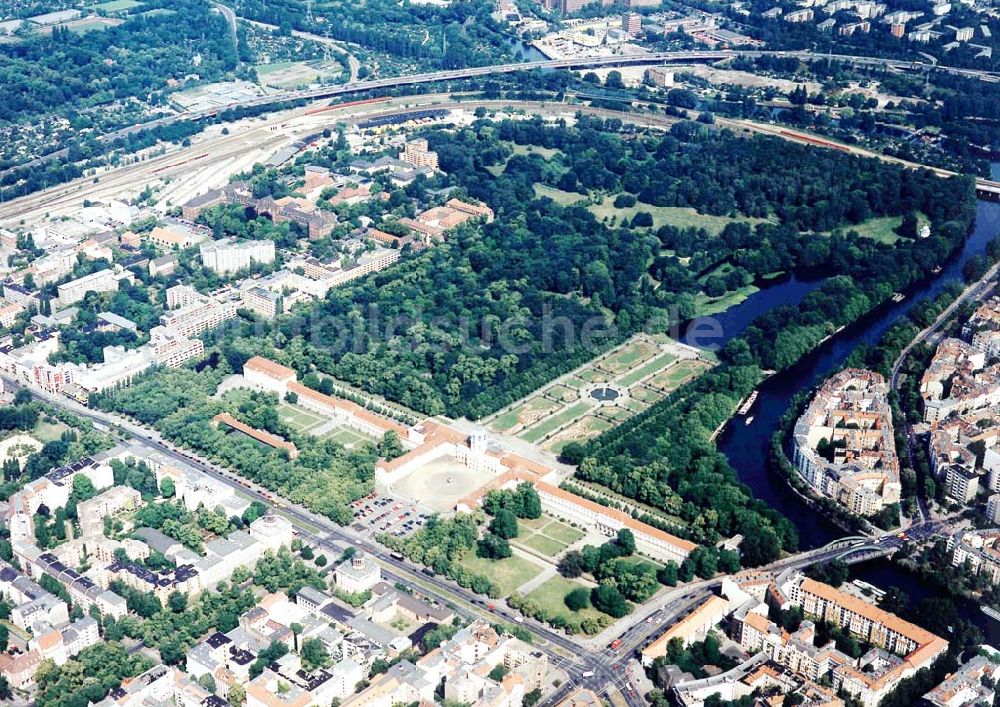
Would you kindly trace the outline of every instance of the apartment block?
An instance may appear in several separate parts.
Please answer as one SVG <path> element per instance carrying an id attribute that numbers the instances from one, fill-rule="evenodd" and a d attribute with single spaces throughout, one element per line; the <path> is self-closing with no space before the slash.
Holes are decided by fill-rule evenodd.
<path id="1" fill-rule="evenodd" d="M 940 684 L 922 697 L 931 707 L 968 707 L 981 704 L 992 704 L 994 700 L 994 690 L 990 685 L 995 685 L 1000 677 L 1000 667 L 988 657 L 984 655 L 976 655 L 971 658 L 954 673 L 950 675 Z M 995 652 L 991 650 L 991 656 L 996 656 Z"/>
<path id="2" fill-rule="evenodd" d="M 426 139 L 420 138 L 405 142 L 403 151 L 399 156 L 399 160 L 418 167 L 428 167 L 432 169 L 438 169 L 438 154 L 434 151 L 430 150 Z"/>
<path id="3" fill-rule="evenodd" d="M 979 476 L 975 470 L 966 466 L 958 464 L 950 464 L 947 469 L 945 479 L 948 496 L 961 504 L 967 504 L 975 498 L 979 488 Z"/>
<path id="4" fill-rule="evenodd" d="M 275 317 L 283 311 L 282 303 L 283 299 L 281 295 L 259 286 L 254 286 L 240 290 L 241 305 L 247 309 L 263 317 L 270 319 Z"/>
<path id="5" fill-rule="evenodd" d="M 26 311 L 24 306 L 18 303 L 11 303 L 0 307 L 0 326 L 7 328 L 12 327 L 16 322 L 19 315 Z"/>
<path id="6" fill-rule="evenodd" d="M 951 560 L 954 567 L 968 566 L 973 574 L 982 574 L 986 576 L 995 584 L 1000 582 L 1000 533 L 983 531 L 961 531 L 952 535 L 948 541 L 948 549 L 952 553 Z"/>
<path id="7" fill-rule="evenodd" d="M 753 595 L 734 614 L 730 623 L 730 633 L 746 652 L 755 654 L 743 667 L 761 667 L 773 664 L 811 685 L 814 681 L 829 680 L 834 690 L 844 691 L 864 707 L 875 707 L 905 679 L 933 663 L 949 647 L 946 640 L 852 595 L 789 570 L 776 577 L 764 578 L 765 597 L 774 608 L 801 607 L 807 619 L 791 634 L 768 619 L 768 606 Z M 833 641 L 821 646 L 815 645 L 816 628 L 812 620 L 822 620 L 844 629 L 874 647 L 855 660 L 839 651 Z M 745 584 L 738 574 L 734 582 L 743 594 L 753 593 L 758 578 L 747 572 Z M 745 687 L 736 697 L 750 692 Z M 763 661 L 754 666 L 753 660 Z"/>
<path id="8" fill-rule="evenodd" d="M 896 456 L 891 410 L 888 400 L 888 387 L 882 375 L 861 369 L 847 369 L 832 377 L 824 383 L 793 428 L 794 462 L 801 476 L 816 493 L 833 498 L 856 515 L 868 516 L 880 512 L 884 506 L 899 502 L 901 491 L 898 460 Z"/>
<path id="9" fill-rule="evenodd" d="M 240 241 L 230 238 L 225 238 L 203 244 L 200 247 L 201 262 L 204 267 L 220 275 L 225 275 L 249 268 L 255 264 L 267 264 L 273 262 L 275 258 L 275 246 L 273 241 L 267 240 L 254 240 Z"/>
<path id="10" fill-rule="evenodd" d="M 161 324 L 167 328 L 186 337 L 192 337 L 219 326 L 226 321 L 235 317 L 237 313 L 236 303 L 230 302 L 220 302 L 198 293 L 190 286 L 178 285 L 167 290 L 167 307 L 178 307 L 165 312 L 161 317 Z"/>
<path id="11" fill-rule="evenodd" d="M 622 17 L 622 30 L 627 33 L 630 37 L 637 37 L 642 31 L 642 15 L 638 13 L 630 12 L 624 14 Z"/>
<path id="12" fill-rule="evenodd" d="M 87 292 L 95 292 L 99 293 L 118 290 L 119 284 L 119 277 L 110 269 L 104 269 L 58 286 L 57 288 L 59 304 L 64 307 L 69 306 L 83 299 Z"/>

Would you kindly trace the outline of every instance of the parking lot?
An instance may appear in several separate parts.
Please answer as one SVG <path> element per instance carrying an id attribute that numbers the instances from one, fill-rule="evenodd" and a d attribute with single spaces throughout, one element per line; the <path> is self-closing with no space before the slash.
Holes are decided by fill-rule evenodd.
<path id="1" fill-rule="evenodd" d="M 371 534 L 388 533 L 397 537 L 407 536 L 424 525 L 427 514 L 411 502 L 388 495 L 376 492 L 353 503 L 355 523 L 351 526 L 358 532 Z"/>

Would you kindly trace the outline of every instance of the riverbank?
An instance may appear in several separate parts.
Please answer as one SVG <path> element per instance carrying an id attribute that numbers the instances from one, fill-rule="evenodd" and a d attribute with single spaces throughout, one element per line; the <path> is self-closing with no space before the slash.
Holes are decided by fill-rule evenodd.
<path id="1" fill-rule="evenodd" d="M 862 345 L 873 345 L 921 299 L 937 297 L 948 281 L 962 279 L 962 268 L 969 259 L 984 253 L 988 244 L 1000 230 L 1000 203 L 977 201 L 976 220 L 972 231 L 956 255 L 943 265 L 941 271 L 907 289 L 907 298 L 901 302 L 888 301 L 816 348 L 794 365 L 765 380 L 759 387 L 751 424 L 727 424 L 717 439 L 719 450 L 726 455 L 742 482 L 750 488 L 754 495 L 789 518 L 799 531 L 801 548 L 820 547 L 843 535 L 842 529 L 807 506 L 783 479 L 778 479 L 769 467 L 770 445 L 783 417 L 797 394 L 810 390 L 844 364 L 855 349 Z M 724 314 L 734 329 L 741 333 L 756 318 L 768 310 L 761 305 L 768 293 L 768 288 Z"/>

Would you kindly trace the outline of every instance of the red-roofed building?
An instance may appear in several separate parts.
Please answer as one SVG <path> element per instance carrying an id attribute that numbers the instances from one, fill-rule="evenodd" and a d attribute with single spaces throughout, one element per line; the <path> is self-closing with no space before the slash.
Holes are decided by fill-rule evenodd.
<path id="1" fill-rule="evenodd" d="M 290 459 L 296 459 L 298 455 L 296 446 L 280 437 L 265 430 L 254 428 L 233 418 L 229 413 L 219 413 L 211 420 L 217 424 L 221 423 L 250 437 L 268 446 L 278 449 L 283 449 L 287 451 Z"/>

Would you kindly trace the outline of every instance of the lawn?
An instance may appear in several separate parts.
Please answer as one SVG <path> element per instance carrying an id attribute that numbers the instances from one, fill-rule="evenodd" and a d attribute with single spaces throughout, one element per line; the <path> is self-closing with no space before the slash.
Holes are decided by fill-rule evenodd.
<path id="1" fill-rule="evenodd" d="M 633 398 L 628 400 L 626 404 L 627 408 L 635 413 L 640 413 L 647 409 L 648 404 L 638 399 Z"/>
<path id="2" fill-rule="evenodd" d="M 675 355 L 669 353 L 665 353 L 647 362 L 623 375 L 617 382 L 625 386 L 631 386 L 648 376 L 666 367 L 677 359 Z"/>
<path id="3" fill-rule="evenodd" d="M 277 408 L 279 418 L 282 422 L 300 433 L 311 435 L 321 442 L 331 440 L 349 448 L 354 448 L 375 440 L 355 430 L 339 425 L 317 436 L 314 432 L 331 421 L 327 417 L 320 416 L 297 405 L 282 402 Z"/>
<path id="4" fill-rule="evenodd" d="M 109 0 L 109 1 L 101 3 L 90 8 L 96 11 L 102 11 L 108 13 L 116 13 L 131 10 L 144 5 L 144 3 L 137 0 Z"/>
<path id="5" fill-rule="evenodd" d="M 270 64 L 263 64 L 255 66 L 254 68 L 259 77 L 264 77 L 275 72 L 285 70 L 297 64 L 298 62 L 287 61 L 283 62 L 278 62 Z"/>
<path id="6" fill-rule="evenodd" d="M 531 562 L 520 557 L 514 556 L 498 561 L 489 560 L 477 557 L 472 549 L 459 563 L 470 572 L 488 577 L 499 588 L 501 596 L 505 597 L 510 595 L 520 586 L 540 573 L 541 569 Z"/>
<path id="7" fill-rule="evenodd" d="M 38 420 L 31 434 L 44 444 L 50 442 L 59 440 L 64 432 L 68 431 L 70 428 L 63 423 L 51 418 L 51 422 L 46 421 L 42 415 Z"/>
<path id="8" fill-rule="evenodd" d="M 322 442 L 327 440 L 331 440 L 348 448 L 355 448 L 363 445 L 366 443 L 374 443 L 375 440 L 352 429 L 344 427 L 338 427 L 316 438 Z"/>
<path id="9" fill-rule="evenodd" d="M 514 542 L 527 547 L 548 558 L 552 558 L 583 537 L 583 532 L 552 517 L 543 515 L 540 519 L 532 520 L 519 519 L 520 535 Z"/>
<path id="10" fill-rule="evenodd" d="M 765 220 L 760 218 L 717 216 L 698 213 L 695 209 L 688 207 L 659 207 L 638 202 L 633 206 L 619 209 L 614 206 L 615 195 L 609 195 L 604 198 L 600 204 L 595 204 L 588 207 L 598 220 L 617 218 L 617 222 L 630 221 L 638 212 L 648 212 L 652 217 L 654 230 L 666 224 L 681 228 L 703 228 L 711 235 L 718 235 L 729 223 L 738 222 L 758 223 Z"/>
<path id="11" fill-rule="evenodd" d="M 545 412 L 556 409 L 559 404 L 540 395 L 532 398 L 520 405 L 497 417 L 491 425 L 499 431 L 507 431 L 519 425 L 529 426 L 543 417 Z"/>
<path id="12" fill-rule="evenodd" d="M 699 292 L 694 298 L 695 317 L 710 316 L 724 311 L 740 303 L 759 290 L 756 286 L 751 284 L 737 290 L 730 291 L 720 297 L 713 298 L 708 296 L 703 292 Z"/>
<path id="13" fill-rule="evenodd" d="M 648 359 L 656 354 L 657 348 L 652 344 L 646 341 L 633 341 L 612 355 L 600 362 L 600 367 L 617 374 L 627 371 L 637 363 Z"/>
<path id="14" fill-rule="evenodd" d="M 583 441 L 594 437 L 612 427 L 613 423 L 589 413 L 577 419 L 549 439 L 544 448 L 557 454 L 561 452 L 566 445 L 574 441 Z M 617 408 L 602 408 L 603 413 Z"/>
<path id="15" fill-rule="evenodd" d="M 902 216 L 887 216 L 868 219 L 856 225 L 843 227 L 845 231 L 855 230 L 861 236 L 872 239 L 884 244 L 891 245 L 896 243 L 901 237 L 896 232 L 902 221 Z M 927 216 L 918 212 L 917 217 L 918 222 L 921 226 L 928 223 Z"/>
<path id="16" fill-rule="evenodd" d="M 532 145 L 521 145 L 510 143 L 506 143 L 512 147 L 513 155 L 538 155 L 547 161 L 554 156 L 561 154 L 561 150 Z M 484 168 L 495 177 L 503 174 L 506 168 L 506 162 L 501 164 L 491 165 Z M 542 184 L 536 187 L 536 196 L 538 193 L 538 187 L 545 188 Z M 551 196 L 554 200 L 558 201 L 555 196 Z"/>
<path id="17" fill-rule="evenodd" d="M 884 244 L 891 245 L 898 241 L 900 237 L 896 232 L 902 221 L 902 216 L 888 216 L 868 219 L 854 226 L 850 226 L 846 230 L 854 230 L 864 237 L 872 239 Z"/>
<path id="18" fill-rule="evenodd" d="M 76 34 L 83 34 L 94 31 L 105 31 L 110 28 L 123 23 L 126 20 L 118 18 L 117 19 L 101 17 L 97 17 L 89 18 L 85 17 L 66 24 L 64 27 Z"/>
<path id="19" fill-rule="evenodd" d="M 584 532 L 558 520 L 554 520 L 542 530 L 544 534 L 561 542 L 566 545 L 570 545 L 580 539 L 584 536 Z"/>
<path id="20" fill-rule="evenodd" d="M 647 565 L 657 571 L 662 569 L 662 565 L 659 564 L 639 555 L 632 555 L 621 559 L 625 563 L 633 565 Z"/>
<path id="21" fill-rule="evenodd" d="M 515 542 L 534 550 L 545 557 L 553 557 L 563 550 L 566 546 L 558 541 L 541 534 L 536 533 L 526 537 L 524 539 L 518 538 Z"/>
<path id="22" fill-rule="evenodd" d="M 578 391 L 565 385 L 559 384 L 552 387 L 543 392 L 545 395 L 562 401 L 567 402 L 577 399 L 579 395 Z"/>
<path id="23" fill-rule="evenodd" d="M 603 418 L 609 418 L 616 422 L 620 422 L 632 416 L 626 408 L 618 407 L 605 407 L 601 409 L 601 414 Z M 646 390 L 640 387 L 634 390 L 630 391 L 630 395 L 635 399 L 637 392 L 641 393 Z M 660 393 L 653 400 L 657 400 L 663 397 Z M 640 398 L 644 400 L 646 398 Z"/>
<path id="24" fill-rule="evenodd" d="M 513 144 L 512 146 L 514 155 L 525 155 L 538 154 L 546 160 L 548 160 L 557 155 L 561 154 L 561 150 L 534 145 L 525 145 Z"/>
<path id="25" fill-rule="evenodd" d="M 536 198 L 548 197 L 561 206 L 566 206 L 571 205 L 585 198 L 584 195 L 574 192 L 569 192 L 561 190 L 539 183 L 534 183 L 534 189 Z"/>
<path id="26" fill-rule="evenodd" d="M 590 367 L 579 372 L 577 376 L 587 383 L 602 382 L 607 381 L 609 377 L 606 373 L 594 370 Z"/>
<path id="27" fill-rule="evenodd" d="M 546 581 L 525 596 L 540 608 L 544 609 L 550 616 L 561 615 L 568 621 L 578 621 L 589 617 L 598 618 L 602 614 L 595 609 L 588 608 L 578 612 L 571 611 L 564 603 L 564 597 L 572 590 L 586 585 L 572 580 L 557 576 Z"/>
<path id="28" fill-rule="evenodd" d="M 663 398 L 664 394 L 662 392 L 648 388 L 644 386 L 630 388 L 630 395 L 632 399 L 648 403 L 653 403 Z"/>
<path id="29" fill-rule="evenodd" d="M 518 424 L 518 414 L 522 406 L 517 406 L 495 418 L 490 425 L 493 429 L 500 431 L 506 431 L 511 429 Z"/>
<path id="30" fill-rule="evenodd" d="M 707 364 L 699 361 L 691 360 L 685 360 L 674 365 L 662 373 L 655 376 L 647 381 L 648 385 L 658 388 L 664 388 L 669 391 L 675 389 L 695 375 L 699 374 L 706 368 Z"/>
<path id="31" fill-rule="evenodd" d="M 240 405 L 250 399 L 252 391 L 244 388 L 233 388 L 222 394 L 221 399 L 225 402 L 231 402 Z"/>
<path id="32" fill-rule="evenodd" d="M 533 443 L 542 439 L 548 434 L 585 413 L 591 406 L 583 402 L 579 402 L 566 408 L 559 412 L 548 417 L 536 425 L 529 429 L 520 436 L 527 441 Z"/>
<path id="33" fill-rule="evenodd" d="M 280 403 L 277 408 L 279 419 L 285 424 L 297 430 L 302 433 L 307 433 L 312 429 L 321 425 L 327 420 L 297 405 L 286 403 Z"/>
<path id="34" fill-rule="evenodd" d="M 523 532 L 525 528 L 530 529 L 533 531 L 540 529 L 549 523 L 551 519 L 547 516 L 543 515 L 536 519 L 518 519 L 518 523 L 519 529 Z"/>

